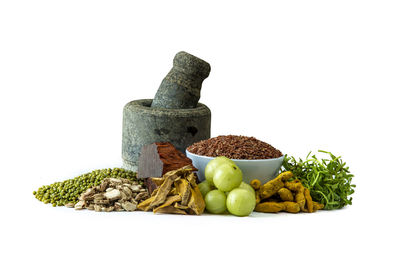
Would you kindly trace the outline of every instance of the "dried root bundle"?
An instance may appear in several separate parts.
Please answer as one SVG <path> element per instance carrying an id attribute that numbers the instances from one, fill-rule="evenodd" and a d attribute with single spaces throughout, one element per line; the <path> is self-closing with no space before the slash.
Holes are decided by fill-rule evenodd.
<path id="1" fill-rule="evenodd" d="M 260 180 L 255 179 L 250 183 L 256 191 L 257 204 L 254 211 L 270 213 L 282 211 L 291 212 L 289 213 L 307 212 L 311 213 L 323 208 L 324 205 L 313 201 L 309 190 L 303 186 L 299 180 L 289 181 L 293 176 L 292 172 L 288 171 L 282 173 L 272 180 L 263 185 L 260 186 Z"/>
<path id="2" fill-rule="evenodd" d="M 78 210 L 86 208 L 86 209 L 98 211 L 132 211 L 136 210 L 139 203 L 149 197 L 149 193 L 145 187 L 137 182 L 133 182 L 127 179 L 107 178 L 99 185 L 88 189 L 79 197 L 79 201 L 75 205 L 71 203 L 66 204 L 67 207 L 74 207 Z"/>
<path id="3" fill-rule="evenodd" d="M 157 187 L 152 193 L 151 197 L 139 204 L 138 209 L 145 211 L 152 211 L 156 213 L 188 214 L 194 214 L 199 215 L 204 213 L 205 203 L 196 182 L 196 176 L 193 167 L 189 166 L 186 166 L 177 170 L 167 172 L 162 178 L 151 178 L 153 183 L 157 185 Z"/>

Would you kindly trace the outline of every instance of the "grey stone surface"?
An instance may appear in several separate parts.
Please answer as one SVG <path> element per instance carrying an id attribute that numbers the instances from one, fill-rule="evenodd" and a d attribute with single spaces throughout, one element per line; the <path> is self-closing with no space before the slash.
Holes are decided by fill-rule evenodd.
<path id="1" fill-rule="evenodd" d="M 139 154 L 141 150 L 142 146 L 156 142 L 170 142 L 178 149 L 185 153 L 185 149 L 190 145 L 201 140 L 210 138 L 211 117 L 211 113 L 208 107 L 198 102 L 200 97 L 200 92 L 203 80 L 209 76 L 211 68 L 207 62 L 185 52 L 180 52 L 175 55 L 173 62 L 173 67 L 163 80 L 153 100 L 149 99 L 137 100 L 130 102 L 124 107 L 123 118 L 122 155 L 124 168 L 136 171 L 137 169 Z"/>
<path id="2" fill-rule="evenodd" d="M 148 144 L 155 142 L 171 142 L 175 147 L 183 152 L 190 145 L 201 140 L 210 138 L 211 118 L 211 112 L 209 108 L 203 104 L 198 103 L 195 108 L 187 109 L 152 108 L 152 99 L 144 99 L 132 101 L 125 105 L 123 113 L 123 125 L 122 148 L 123 167 L 127 169 L 137 170 L 137 162 L 142 146 Z"/>
<path id="3" fill-rule="evenodd" d="M 176 54 L 173 61 L 173 67 L 161 83 L 152 103 L 151 107 L 156 108 L 185 109 L 192 108 L 196 108 L 200 97 L 200 92 L 203 80 L 207 78 L 209 75 L 211 68 L 210 64 L 205 61 L 190 54 L 182 51 Z"/>

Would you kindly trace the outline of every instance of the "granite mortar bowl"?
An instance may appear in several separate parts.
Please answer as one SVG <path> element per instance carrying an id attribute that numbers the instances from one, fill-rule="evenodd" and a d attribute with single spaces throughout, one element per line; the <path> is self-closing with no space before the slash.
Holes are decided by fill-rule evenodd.
<path id="1" fill-rule="evenodd" d="M 277 176 L 283 162 L 284 156 L 278 157 L 280 158 L 266 159 L 249 160 L 241 159 L 231 159 L 241 170 L 243 174 L 243 182 L 250 183 L 254 179 L 259 179 L 261 182 L 263 184 L 271 180 Z M 194 167 L 196 167 L 198 170 L 197 174 L 200 181 L 205 181 L 205 168 L 209 161 L 210 161 L 216 157 L 211 157 L 194 154 L 186 150 L 187 157 L 191 159 Z"/>
<path id="2" fill-rule="evenodd" d="M 126 104 L 123 110 L 122 152 L 123 168 L 135 171 L 137 170 L 139 156 L 142 146 L 156 142 L 170 142 L 179 150 L 184 153 L 185 149 L 190 145 L 199 141 L 210 138 L 211 116 L 211 110 L 205 105 L 199 102 L 196 108 L 182 109 L 156 108 L 151 107 L 153 99 L 142 99 L 132 101 Z"/>

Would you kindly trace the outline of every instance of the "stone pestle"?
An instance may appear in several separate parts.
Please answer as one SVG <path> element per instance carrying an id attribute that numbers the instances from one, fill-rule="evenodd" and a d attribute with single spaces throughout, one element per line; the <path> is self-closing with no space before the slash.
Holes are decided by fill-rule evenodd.
<path id="1" fill-rule="evenodd" d="M 170 108 L 177 109 L 196 108 L 200 97 L 200 92 L 203 80 L 208 77 L 211 69 L 210 64 L 188 53 L 182 51 L 176 54 L 173 61 L 173 67 L 163 80 L 153 100 L 151 107 L 156 108 Z"/>
<path id="2" fill-rule="evenodd" d="M 193 143 L 210 138 L 211 118 L 211 110 L 205 105 L 198 102 L 200 97 L 200 92 L 203 80 L 208 77 L 211 69 L 210 65 L 206 62 L 192 55 L 185 52 L 180 52 L 175 55 L 172 68 L 164 79 L 163 79 L 154 99 L 144 99 L 131 101 L 124 106 L 123 117 L 122 152 L 123 168 L 137 171 L 139 154 L 143 146 L 149 144 L 156 142 L 170 142 L 179 150 L 185 153 L 186 148 Z"/>

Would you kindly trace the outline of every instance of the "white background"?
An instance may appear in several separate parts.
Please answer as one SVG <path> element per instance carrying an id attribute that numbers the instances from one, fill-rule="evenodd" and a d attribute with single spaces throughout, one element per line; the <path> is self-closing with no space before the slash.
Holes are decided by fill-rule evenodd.
<path id="1" fill-rule="evenodd" d="M 141 4 L 130 1 L 14 1 L 0 1 L 0 102 L 1 230 L 0 266 L 136 266 L 140 264 L 166 266 L 363 266 L 398 266 L 399 212 L 399 136 L 400 10 L 399 1 L 196 1 L 145 1 Z M 130 100 L 153 97 L 161 81 L 171 67 L 174 54 L 182 49 L 209 62 L 213 69 L 203 84 L 201 101 L 212 109 L 212 136 L 223 134 L 238 134 L 254 136 L 295 157 L 305 157 L 310 150 L 325 149 L 343 157 L 355 175 L 354 182 L 357 186 L 352 206 L 336 211 L 324 211 L 313 214 L 264 214 L 241 218 L 230 216 L 190 216 L 156 215 L 149 213 L 99 213 L 52 207 L 36 200 L 31 193 L 40 186 L 70 178 L 94 169 L 121 166 L 122 107 Z"/>

